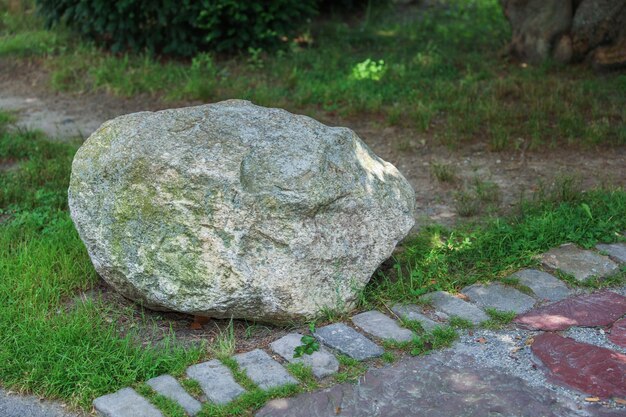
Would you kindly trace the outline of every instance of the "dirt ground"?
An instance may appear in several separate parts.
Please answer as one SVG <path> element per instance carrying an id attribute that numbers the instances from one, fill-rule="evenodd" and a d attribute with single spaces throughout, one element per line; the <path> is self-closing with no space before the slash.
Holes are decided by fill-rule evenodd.
<path id="1" fill-rule="evenodd" d="M 489 152 L 486 141 L 463 145 L 455 149 L 441 145 L 428 133 L 420 133 L 402 128 L 386 127 L 372 120 L 343 120 L 327 115 L 321 121 L 327 124 L 350 127 L 382 158 L 394 164 L 406 177 L 415 189 L 417 202 L 416 229 L 430 223 L 452 225 L 460 219 L 455 206 L 455 194 L 476 179 L 495 183 L 499 188 L 501 197 L 497 211 L 506 212 L 516 205 L 521 196 L 529 197 L 542 186 L 548 186 L 560 177 L 567 176 L 578 178 L 583 189 L 600 185 L 622 187 L 626 186 L 626 147 L 587 149 L 561 148 L 526 152 L 523 138 L 512 138 L 520 144 L 518 151 Z M 105 92 L 77 94 L 56 93 L 50 90 L 48 74 L 37 61 L 28 62 L 0 59 L 0 109 L 15 111 L 19 126 L 44 130 L 51 137 L 87 136 L 103 122 L 116 116 L 132 112 L 202 104 L 198 102 L 165 102 L 157 97 L 139 96 L 128 98 L 115 97 Z M 130 328 L 146 320 L 157 327 L 141 326 L 145 341 L 158 339 L 171 328 L 179 340 L 186 342 L 215 339 L 228 324 L 225 320 L 211 321 L 203 325 L 201 330 L 190 330 L 191 318 L 187 316 L 149 312 L 145 315 L 135 307 L 130 307 L 133 311 L 131 315 L 116 317 L 122 327 Z M 235 331 L 238 342 L 237 350 L 243 351 L 264 346 L 290 329 L 278 329 L 251 323 L 235 322 Z M 132 304 L 111 292 L 104 284 L 84 296 L 102 296 L 109 304 L 122 310 Z M 433 164 L 446 164 L 458 179 L 453 183 L 439 182 L 433 174 Z"/>

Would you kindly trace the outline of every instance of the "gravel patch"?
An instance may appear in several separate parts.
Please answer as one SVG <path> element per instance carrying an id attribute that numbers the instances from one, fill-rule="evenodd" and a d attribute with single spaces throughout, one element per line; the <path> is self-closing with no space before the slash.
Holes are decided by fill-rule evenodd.
<path id="1" fill-rule="evenodd" d="M 470 355 L 477 364 L 503 369 L 508 373 L 522 379 L 532 386 L 541 387 L 554 393 L 561 401 L 574 409 L 580 409 L 584 413 L 584 408 L 590 404 L 584 401 L 588 395 L 550 382 L 546 377 L 541 364 L 533 355 L 530 348 L 531 339 L 542 332 L 518 329 L 490 330 L 460 331 L 460 338 L 453 348 L 456 352 Z M 626 410 L 626 407 L 617 405 L 612 401 L 604 402 L 603 405 Z"/>
<path id="2" fill-rule="evenodd" d="M 611 342 L 607 337 L 607 333 L 604 329 L 596 328 L 590 328 L 574 327 L 562 333 L 563 336 L 572 338 L 576 341 L 610 349 L 621 353 L 626 354 L 626 348 L 621 347 Z"/>

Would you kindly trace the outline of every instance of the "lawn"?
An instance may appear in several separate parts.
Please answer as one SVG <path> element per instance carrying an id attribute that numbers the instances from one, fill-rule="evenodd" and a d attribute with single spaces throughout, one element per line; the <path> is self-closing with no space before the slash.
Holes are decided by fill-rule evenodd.
<path id="1" fill-rule="evenodd" d="M 125 312 L 110 312 L 110 306 L 97 300 L 83 301 L 78 294 L 95 286 L 98 279 L 68 214 L 66 203 L 71 161 L 78 145 L 49 141 L 34 132 L 0 132 L 0 161 L 9 166 L 0 177 L 0 352 L 0 379 L 5 387 L 63 400 L 88 410 L 92 399 L 130 384 L 147 391 L 141 382 L 166 372 L 181 376 L 186 366 L 209 357 L 219 357 L 228 364 L 227 356 L 233 353 L 236 343 L 228 333 L 211 346 L 182 347 L 173 335 L 156 345 L 138 344 L 133 332 L 119 328 L 105 317 Z M 463 225 L 451 230 L 440 227 L 430 227 L 407 239 L 391 269 L 381 269 L 361 296 L 361 308 L 379 307 L 400 301 L 414 302 L 427 291 L 441 289 L 454 291 L 473 282 L 501 279 L 517 269 L 537 264 L 534 256 L 561 243 L 574 242 L 584 247 L 591 247 L 597 242 L 612 242 L 625 239 L 618 233 L 626 229 L 626 191 L 603 189 L 582 192 L 561 184 L 544 192 L 537 200 L 521 203 L 518 215 Z M 296 387 L 265 393 L 253 387 L 249 394 L 227 407 L 207 408 L 205 415 L 241 415 L 260 406 L 269 398 L 299 391 Z M 418 355 L 434 347 L 447 346 L 455 336 L 444 329 L 436 333 L 423 335 L 407 346 L 388 346 L 387 360 L 393 360 L 393 349 L 401 349 Z M 364 371 L 363 367 L 346 361 L 336 381 L 350 380 Z M 586 285 L 594 286 L 624 283 L 625 271 L 602 283 L 592 281 Z M 309 382 L 304 386 L 313 389 L 316 385 Z M 302 378 L 302 369 L 293 372 Z M 171 417 L 179 412 L 173 407 Z"/>
<path id="2" fill-rule="evenodd" d="M 262 50 L 253 50 L 234 56 L 200 54 L 189 62 L 145 55 L 109 54 L 78 40 L 63 28 L 46 31 L 31 9 L 2 13 L 0 23 L 0 56 L 33 61 L 49 70 L 51 87 L 60 91 L 83 92 L 102 90 L 123 96 L 146 94 L 172 101 L 198 100 L 212 102 L 234 97 L 249 99 L 260 105 L 279 107 L 327 119 L 372 119 L 382 126 L 402 126 L 435 142 L 456 146 L 477 141 L 488 143 L 491 150 L 569 146 L 614 146 L 626 144 L 626 75 L 617 73 L 597 76 L 583 66 L 563 67 L 549 62 L 539 68 L 508 62 L 500 55 L 511 34 L 497 0 L 450 0 L 431 7 L 392 8 L 379 7 L 366 14 L 323 18 L 302 30 L 301 42 L 290 44 L 285 50 L 271 56 Z"/>
<path id="3" fill-rule="evenodd" d="M 233 97 L 246 98 L 259 104 L 281 107 L 327 120 L 370 120 L 382 127 L 399 126 L 430 141 L 458 148 L 480 140 L 496 152 L 524 146 L 541 151 L 554 147 L 619 147 L 626 144 L 626 75 L 617 73 L 598 76 L 582 66 L 564 67 L 549 63 L 537 68 L 506 61 L 498 54 L 511 35 L 496 0 L 455 1 L 428 8 L 391 9 L 382 7 L 356 16 L 323 18 L 303 30 L 302 41 L 273 56 L 259 49 L 233 56 L 202 54 L 188 61 L 143 55 L 111 54 L 78 40 L 63 28 L 45 29 L 30 7 L 9 11 L 0 0 L 0 59 L 41 65 L 50 75 L 50 89 L 75 93 L 101 91 L 121 96 L 145 95 L 174 103 L 196 100 L 211 102 Z M 98 299 L 80 297 L 100 282 L 68 214 L 67 195 L 71 161 L 80 143 L 51 141 L 38 133 L 8 128 L 14 117 L 0 111 L 0 379 L 3 387 L 65 401 L 78 409 L 89 410 L 94 398 L 131 385 L 163 407 L 168 417 L 181 416 L 181 410 L 149 390 L 142 382 L 166 372 L 180 377 L 188 365 L 214 357 L 221 359 L 250 393 L 225 407 L 205 407 L 202 416 L 247 415 L 273 397 L 319 387 L 306 369 L 295 367 L 288 369 L 304 384 L 266 393 L 255 387 L 228 357 L 237 349 L 231 328 L 210 344 L 195 346 L 178 343 L 175 333 L 154 344 L 141 344 L 139 335 L 110 318 L 127 314 Z M 506 217 L 482 216 L 450 228 L 432 224 L 404 240 L 394 258 L 380 268 L 360 297 L 359 308 L 384 308 L 396 302 L 416 302 L 419 296 L 434 290 L 456 291 L 474 282 L 499 280 L 517 286 L 505 277 L 516 270 L 537 265 L 536 255 L 568 241 L 589 248 L 600 242 L 626 241 L 626 190 L 608 187 L 584 191 L 573 177 L 563 176 L 552 185 L 541 188 L 515 206 Z M 421 335 L 408 345 L 387 345 L 382 362 L 392 362 L 401 354 L 418 354 L 451 344 L 455 336 L 449 327 Z M 475 215 L 475 204 L 487 205 L 498 197 L 490 182 L 475 182 L 467 199 L 459 195 L 457 211 Z M 367 367 L 348 358 L 340 356 L 341 368 L 333 382 L 354 381 Z M 455 173 L 448 166 L 434 164 L 433 175 L 441 182 L 454 182 Z M 590 281 L 587 286 L 623 285 L 626 281 L 626 268 L 604 282 Z M 497 326 L 511 319 L 495 313 L 491 324 Z M 330 311 L 320 322 L 346 318 Z M 187 380 L 190 392 L 199 389 Z"/>

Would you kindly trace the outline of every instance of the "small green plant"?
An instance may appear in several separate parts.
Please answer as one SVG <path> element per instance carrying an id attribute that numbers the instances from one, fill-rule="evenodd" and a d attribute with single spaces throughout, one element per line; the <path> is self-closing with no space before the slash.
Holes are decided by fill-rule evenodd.
<path id="1" fill-rule="evenodd" d="M 466 319 L 462 318 L 458 316 L 454 316 L 450 317 L 449 322 L 450 326 L 461 329 L 472 329 L 474 328 L 474 324 L 470 321 Z"/>
<path id="2" fill-rule="evenodd" d="M 352 70 L 352 78 L 356 80 L 367 80 L 380 81 L 385 73 L 387 69 L 384 60 L 375 61 L 369 58 L 364 61 L 356 64 Z"/>
<path id="3" fill-rule="evenodd" d="M 485 311 L 490 317 L 490 320 L 481 323 L 481 327 L 491 329 L 499 329 L 510 323 L 518 314 L 513 311 L 502 311 L 492 308 L 486 308 Z"/>
<path id="4" fill-rule="evenodd" d="M 434 162 L 431 164 L 432 172 L 433 174 L 438 181 L 447 183 L 451 183 L 455 182 L 457 178 L 452 165 L 443 163 Z"/>
<path id="5" fill-rule="evenodd" d="M 294 352 L 294 358 L 299 358 L 304 354 L 311 355 L 320 349 L 319 342 L 311 335 L 304 335 L 301 339 L 302 345 L 295 347 Z M 315 331 L 315 326 L 314 322 L 309 324 L 309 329 L 312 335 Z"/>
<path id="6" fill-rule="evenodd" d="M 233 320 L 231 319 L 228 325 L 224 330 L 220 330 L 218 334 L 213 342 L 209 348 L 209 349 L 213 355 L 221 360 L 229 357 L 233 355 L 236 349 L 236 342 L 234 333 L 234 329 Z"/>
<path id="7" fill-rule="evenodd" d="M 381 357 L 382 360 L 387 363 L 392 363 L 396 361 L 396 357 L 394 353 L 389 351 L 385 351 Z"/>
<path id="8" fill-rule="evenodd" d="M 475 194 L 467 191 L 461 190 L 462 191 L 457 191 L 454 195 L 455 200 L 454 200 L 456 212 L 463 217 L 470 217 L 475 215 L 480 212 L 480 201 Z"/>
<path id="9" fill-rule="evenodd" d="M 185 378 L 180 381 L 181 384 L 186 391 L 191 395 L 197 399 L 200 399 L 204 394 L 200 385 L 197 381 L 189 378 Z"/>
<path id="10" fill-rule="evenodd" d="M 296 363 L 290 363 L 286 365 L 286 367 L 290 373 L 296 377 L 306 388 L 308 390 L 317 389 L 318 385 L 317 381 L 314 375 L 311 367 L 299 362 Z"/>
<path id="11" fill-rule="evenodd" d="M 339 354 L 337 356 L 340 366 L 339 372 L 335 376 L 335 380 L 340 383 L 347 382 L 356 382 L 368 369 L 366 364 L 355 359 L 349 357 L 345 355 Z"/>

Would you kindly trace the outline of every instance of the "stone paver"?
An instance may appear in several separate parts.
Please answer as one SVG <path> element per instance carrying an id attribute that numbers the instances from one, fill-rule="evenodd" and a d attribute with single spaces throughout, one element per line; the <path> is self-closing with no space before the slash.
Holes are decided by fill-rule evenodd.
<path id="1" fill-rule="evenodd" d="M 93 402 L 94 408 L 104 417 L 163 417 L 163 414 L 153 405 L 131 388 L 123 388 L 117 392 L 96 398 Z"/>
<path id="2" fill-rule="evenodd" d="M 240 368 L 244 370 L 249 378 L 260 388 L 264 390 L 289 384 L 298 384 L 298 381 L 287 372 L 278 362 L 273 359 L 264 351 L 259 349 L 233 356 Z"/>
<path id="3" fill-rule="evenodd" d="M 615 243 L 613 244 L 600 244 L 596 245 L 596 248 L 601 251 L 608 253 L 609 257 L 615 261 L 619 263 L 626 263 L 626 243 Z"/>
<path id="4" fill-rule="evenodd" d="M 544 266 L 562 271 L 572 276 L 579 281 L 584 281 L 594 276 L 599 278 L 603 278 L 615 273 L 618 271 L 618 265 L 607 257 L 589 250 L 583 250 L 572 244 L 566 244 L 550 250 L 542 255 L 541 259 Z"/>
<path id="5" fill-rule="evenodd" d="M 318 378 L 322 378 L 333 374 L 337 372 L 339 367 L 339 361 L 328 350 L 321 346 L 319 350 L 312 353 L 311 355 L 305 354 L 298 358 L 294 358 L 294 351 L 296 347 L 302 345 L 301 339 L 303 335 L 296 333 L 291 333 L 269 344 L 272 350 L 289 362 L 294 363 L 302 363 L 311 367 L 313 374 Z"/>
<path id="6" fill-rule="evenodd" d="M 560 280 L 552 275 L 542 271 L 531 269 L 524 269 L 513 274 L 511 277 L 518 279 L 519 283 L 531 289 L 536 296 L 542 299 L 552 301 L 558 301 L 567 297 L 571 294 L 571 290 Z"/>
<path id="7" fill-rule="evenodd" d="M 535 387 L 499 368 L 493 368 L 477 365 L 470 355 L 458 355 L 452 351 L 440 351 L 427 356 L 406 358 L 391 366 L 368 371 L 357 384 L 345 383 L 315 392 L 307 393 L 291 398 L 272 400 L 257 413 L 255 417 L 322 417 L 337 416 L 368 417 L 372 416 L 391 417 L 423 416 L 436 417 L 476 416 L 559 417 L 583 415 L 563 404 L 556 402 L 552 392 L 541 387 Z"/>
<path id="8" fill-rule="evenodd" d="M 367 333 L 379 338 L 387 340 L 393 340 L 401 342 L 412 340 L 414 336 L 413 332 L 407 329 L 400 327 L 396 321 L 376 310 L 372 310 L 355 315 L 351 319 L 356 326 Z"/>
<path id="9" fill-rule="evenodd" d="M 489 319 L 486 313 L 479 308 L 472 304 L 443 291 L 436 291 L 438 292 L 428 293 L 419 298 L 425 300 L 429 300 L 434 308 L 441 311 L 449 316 L 457 316 L 470 321 L 471 322 L 476 325 Z"/>
<path id="10" fill-rule="evenodd" d="M 409 304 L 405 305 L 397 304 L 390 309 L 399 317 L 407 320 L 416 321 L 420 323 L 425 331 L 430 331 L 441 324 L 434 321 L 429 318 L 423 314 L 420 306 L 413 304 Z"/>
<path id="11" fill-rule="evenodd" d="M 212 360 L 210 361 L 191 366 L 187 369 L 186 373 L 188 377 L 197 381 L 208 399 L 212 402 L 218 404 L 226 404 L 245 392 L 245 391 L 234 379 L 230 370 L 218 360 Z"/>
<path id="12" fill-rule="evenodd" d="M 535 338 L 531 348 L 533 353 L 547 368 L 549 378 L 578 390 L 601 398 L 626 397 L 626 355 L 604 348 L 580 342 L 552 333 L 543 333 Z"/>
<path id="13" fill-rule="evenodd" d="M 608 336 L 608 339 L 615 344 L 624 348 L 626 348 L 626 317 L 617 321 L 612 325 L 610 333 Z"/>
<path id="14" fill-rule="evenodd" d="M 474 284 L 463 289 L 462 293 L 469 297 L 471 302 L 483 308 L 492 308 L 501 311 L 512 311 L 519 314 L 529 310 L 535 305 L 536 300 L 514 288 L 497 283 L 492 283 L 488 284 Z"/>
<path id="15" fill-rule="evenodd" d="M 146 382 L 148 385 L 158 393 L 178 403 L 188 414 L 192 416 L 198 413 L 202 409 L 202 404 L 186 392 L 177 380 L 172 375 L 162 375 L 151 379 Z"/>
<path id="16" fill-rule="evenodd" d="M 602 291 L 591 294 L 587 294 L 569 298 L 546 306 L 537 308 L 517 317 L 514 321 L 522 326 L 529 329 L 555 331 L 564 330 L 573 326 L 591 327 L 598 326 L 607 326 L 626 314 L 626 297 L 610 291 Z"/>
<path id="17" fill-rule="evenodd" d="M 326 345 L 346 355 L 358 360 L 365 360 L 380 356 L 385 352 L 382 348 L 353 329 L 342 323 L 335 323 L 317 329 L 314 334 L 316 338 Z"/>

